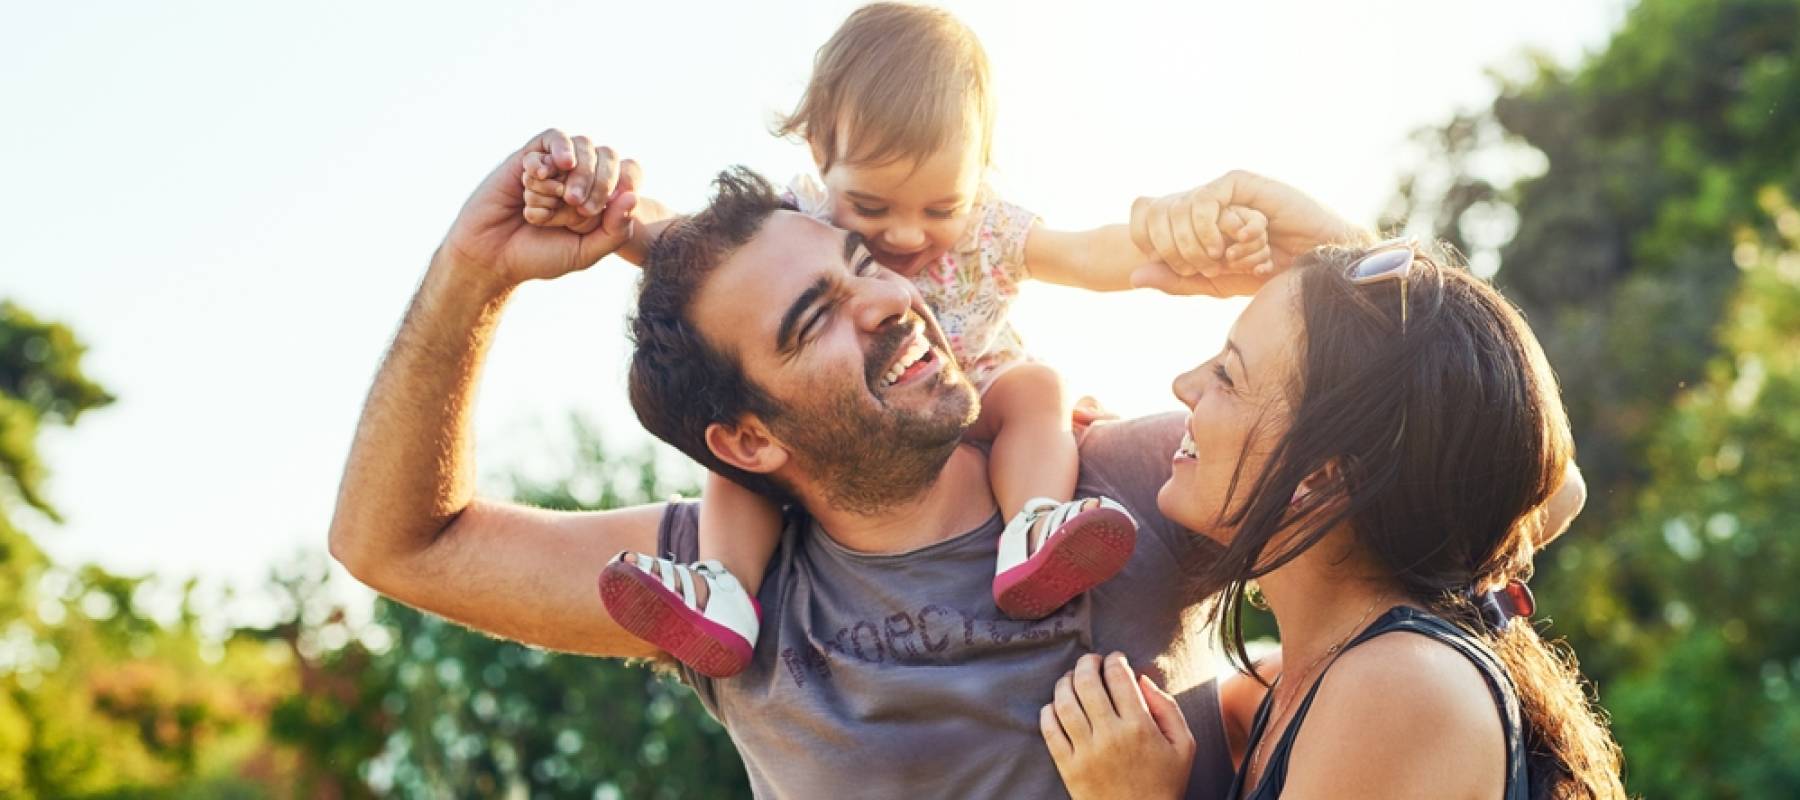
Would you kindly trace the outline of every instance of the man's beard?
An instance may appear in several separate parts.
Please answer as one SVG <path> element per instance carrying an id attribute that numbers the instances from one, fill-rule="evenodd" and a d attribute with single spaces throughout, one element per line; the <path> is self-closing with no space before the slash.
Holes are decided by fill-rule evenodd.
<path id="1" fill-rule="evenodd" d="M 934 379 L 941 385 L 930 387 L 933 397 L 923 410 L 882 409 L 869 406 L 861 387 L 849 386 L 801 405 L 789 405 L 767 422 L 772 432 L 789 445 L 790 453 L 805 472 L 813 477 L 831 508 L 863 515 L 876 514 L 921 494 L 935 480 L 979 411 L 977 395 L 954 364 L 946 362 Z M 910 336 L 901 330 L 875 346 L 868 363 L 885 367 Z M 866 378 L 875 386 L 874 374 Z"/>

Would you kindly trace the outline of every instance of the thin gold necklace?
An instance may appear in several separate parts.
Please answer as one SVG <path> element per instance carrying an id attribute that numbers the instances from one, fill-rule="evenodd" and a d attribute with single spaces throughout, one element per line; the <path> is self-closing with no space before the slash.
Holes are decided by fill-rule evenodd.
<path id="1" fill-rule="evenodd" d="M 1273 736 L 1275 723 L 1279 720 L 1282 709 L 1276 707 L 1274 699 L 1275 685 L 1279 684 L 1286 673 L 1285 669 L 1271 686 L 1271 714 L 1253 749 L 1248 769 L 1245 774 L 1246 783 L 1241 790 L 1245 797 L 1256 788 L 1248 781 L 1253 773 L 1259 783 L 1264 776 L 1257 768 L 1262 759 L 1263 745 Z M 1306 675 L 1336 654 L 1360 631 L 1384 595 L 1377 595 L 1362 615 L 1344 636 L 1311 662 L 1300 675 Z"/>

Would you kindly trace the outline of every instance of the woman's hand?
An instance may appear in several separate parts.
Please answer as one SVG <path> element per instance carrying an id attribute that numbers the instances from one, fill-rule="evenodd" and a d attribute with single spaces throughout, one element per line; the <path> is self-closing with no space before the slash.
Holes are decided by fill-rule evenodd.
<path id="1" fill-rule="evenodd" d="M 1073 798 L 1174 798 L 1184 794 L 1197 744 L 1174 698 L 1160 689 L 1146 676 L 1135 676 L 1122 653 L 1114 653 L 1103 660 L 1093 653 L 1080 658 L 1073 671 L 1064 675 L 1056 684 L 1053 703 L 1041 709 L 1040 728 L 1066 786 Z"/>
<path id="2" fill-rule="evenodd" d="M 1219 281 L 1234 277 L 1225 267 L 1231 260 L 1228 251 L 1237 239 L 1229 233 L 1229 208 L 1244 206 L 1266 215 L 1269 256 L 1266 267 L 1259 268 L 1261 275 L 1288 268 L 1294 259 L 1320 245 L 1331 243 L 1359 244 L 1368 242 L 1372 237 L 1294 187 L 1251 173 L 1235 170 L 1196 189 L 1159 198 L 1140 198 L 1133 204 L 1130 227 L 1134 244 L 1160 261 L 1175 278 L 1202 277 Z M 1242 289 L 1236 282 L 1228 288 L 1209 283 L 1194 287 L 1196 292 L 1217 293 L 1218 289 Z M 1139 285 L 1155 285 L 1149 276 Z"/>

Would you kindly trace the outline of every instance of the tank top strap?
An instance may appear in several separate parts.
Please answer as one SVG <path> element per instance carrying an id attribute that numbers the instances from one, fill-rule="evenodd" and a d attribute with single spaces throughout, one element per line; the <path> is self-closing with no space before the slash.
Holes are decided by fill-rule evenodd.
<path id="1" fill-rule="evenodd" d="M 1248 794 L 1242 794 L 1250 760 L 1271 721 L 1273 692 L 1266 694 L 1255 716 L 1248 742 L 1246 759 L 1233 782 L 1229 797 L 1250 800 L 1276 800 L 1284 787 L 1289 758 L 1297 734 L 1326 674 L 1343 653 L 1377 636 L 1396 631 L 1404 631 L 1426 636 L 1450 647 L 1472 662 L 1481 673 L 1499 710 L 1508 751 L 1504 800 L 1527 800 L 1529 788 L 1521 715 L 1514 686 L 1504 667 L 1491 649 L 1474 635 L 1430 613 L 1408 606 L 1396 606 L 1379 617 L 1345 645 L 1320 672 L 1294 712 L 1288 725 L 1270 753 L 1262 776 L 1254 790 Z"/>

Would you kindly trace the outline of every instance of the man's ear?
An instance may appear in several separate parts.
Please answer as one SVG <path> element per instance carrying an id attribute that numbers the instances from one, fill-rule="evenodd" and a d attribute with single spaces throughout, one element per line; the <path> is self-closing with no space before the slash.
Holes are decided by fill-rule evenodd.
<path id="1" fill-rule="evenodd" d="M 768 432 L 760 420 L 753 417 L 744 417 L 735 427 L 713 422 L 705 431 L 706 444 L 713 454 L 725 463 L 749 473 L 768 474 L 780 469 L 788 460 L 788 450 Z"/>

